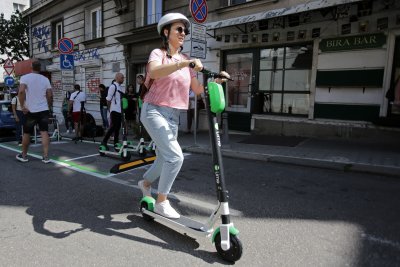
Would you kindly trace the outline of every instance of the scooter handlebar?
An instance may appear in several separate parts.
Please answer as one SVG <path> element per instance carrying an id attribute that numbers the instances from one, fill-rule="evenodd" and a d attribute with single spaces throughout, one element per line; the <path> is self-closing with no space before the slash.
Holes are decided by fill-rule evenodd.
<path id="1" fill-rule="evenodd" d="M 232 81 L 234 80 L 230 78 L 228 78 L 225 76 L 221 75 L 218 73 L 213 72 L 208 70 L 203 67 L 202 70 L 199 71 L 204 74 L 210 76 L 208 77 L 217 78 L 226 79 Z M 190 68 L 194 68 L 195 67 L 195 63 L 191 62 L 189 65 Z"/>

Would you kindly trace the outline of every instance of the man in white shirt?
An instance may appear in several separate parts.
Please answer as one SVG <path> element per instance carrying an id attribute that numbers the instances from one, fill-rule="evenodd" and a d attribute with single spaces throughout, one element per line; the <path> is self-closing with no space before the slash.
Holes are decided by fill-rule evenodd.
<path id="1" fill-rule="evenodd" d="M 50 139 L 49 138 L 48 131 L 49 117 L 52 112 L 53 101 L 53 97 L 51 85 L 49 79 L 40 74 L 41 64 L 38 60 L 33 60 L 32 65 L 32 73 L 27 74 L 22 76 L 20 80 L 20 85 L 18 95 L 18 99 L 22 108 L 22 110 L 26 117 L 25 123 L 23 129 L 22 152 L 15 157 L 21 162 L 28 162 L 27 154 L 30 142 L 30 136 L 33 132 L 35 125 L 38 124 L 41 136 L 41 140 L 43 151 L 43 155 L 42 162 L 49 163 L 48 152 Z"/>
<path id="2" fill-rule="evenodd" d="M 79 85 L 75 83 L 74 87 L 75 91 L 70 95 L 68 108 L 68 112 L 70 112 L 71 110 L 71 106 L 72 104 L 72 117 L 74 124 L 75 133 L 75 137 L 74 139 L 75 141 L 82 137 L 81 130 L 83 130 L 83 125 L 79 125 L 82 119 L 83 114 L 84 104 L 86 101 L 86 93 L 82 92 Z"/>
<path id="3" fill-rule="evenodd" d="M 108 140 L 113 133 L 114 135 L 114 148 L 119 141 L 119 134 L 121 126 L 122 117 L 121 110 L 121 100 L 122 94 L 125 94 L 125 88 L 121 87 L 124 81 L 124 75 L 121 73 L 116 73 L 115 77 L 115 81 L 111 84 L 108 90 L 108 94 L 106 98 L 108 107 L 108 109 L 110 112 L 111 123 L 109 128 L 103 139 L 102 143 L 106 148 Z"/>

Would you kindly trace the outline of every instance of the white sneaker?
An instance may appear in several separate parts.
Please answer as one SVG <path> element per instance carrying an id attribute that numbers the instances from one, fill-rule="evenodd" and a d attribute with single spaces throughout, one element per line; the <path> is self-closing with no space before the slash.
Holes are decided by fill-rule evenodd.
<path id="1" fill-rule="evenodd" d="M 66 134 L 69 134 L 70 132 L 69 128 L 66 132 Z"/>
<path id="2" fill-rule="evenodd" d="M 138 185 L 141 190 L 143 194 L 143 197 L 147 196 L 151 196 L 149 197 L 153 196 L 151 194 L 151 186 L 147 188 L 145 187 L 143 183 L 144 183 L 144 180 L 142 180 L 138 182 Z"/>
<path id="3" fill-rule="evenodd" d="M 180 214 L 178 214 L 174 208 L 172 208 L 169 202 L 169 200 L 165 200 L 165 201 L 158 203 L 156 203 L 154 208 L 154 212 L 165 217 L 172 219 L 176 219 L 180 218 Z"/>

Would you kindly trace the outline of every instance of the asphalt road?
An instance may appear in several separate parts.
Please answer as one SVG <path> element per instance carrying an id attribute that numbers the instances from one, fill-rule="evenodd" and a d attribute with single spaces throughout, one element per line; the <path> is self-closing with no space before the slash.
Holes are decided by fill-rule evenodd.
<path id="1" fill-rule="evenodd" d="M 32 155 L 29 163 L 20 163 L 15 160 L 15 147 L 9 145 L 0 147 L 0 266 L 213 266 L 231 265 L 220 259 L 209 239 L 184 236 L 158 223 L 144 221 L 139 211 L 140 192 L 135 185 L 146 169 L 142 168 L 115 175 L 107 175 L 107 169 L 118 160 L 95 156 L 97 147 L 93 144 L 79 144 L 61 143 L 51 147 L 50 155 L 54 162 L 46 165 Z M 400 266 L 400 181 L 395 178 L 287 165 L 231 159 L 224 160 L 233 223 L 240 232 L 239 237 L 243 244 L 243 257 L 234 265 L 239 266 Z M 210 167 L 212 161 L 208 155 L 186 155 L 183 168 L 173 187 L 171 202 L 181 213 L 205 222 L 215 204 L 215 188 Z M 40 147 L 34 147 L 30 150 L 40 156 Z"/>

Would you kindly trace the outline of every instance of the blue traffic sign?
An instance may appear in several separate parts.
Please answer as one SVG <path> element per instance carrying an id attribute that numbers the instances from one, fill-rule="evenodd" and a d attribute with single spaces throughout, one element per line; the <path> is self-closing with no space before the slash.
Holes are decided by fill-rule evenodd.
<path id="1" fill-rule="evenodd" d="M 206 21 L 208 13 L 208 7 L 206 1 L 207 0 L 191 0 L 190 3 L 190 8 L 191 14 L 194 20 L 198 23 L 202 23 Z"/>
<path id="2" fill-rule="evenodd" d="M 64 54 L 68 54 L 72 53 L 74 48 L 74 44 L 72 40 L 68 38 L 63 38 L 58 41 L 58 48 L 60 52 L 60 53 Z"/>
<path id="3" fill-rule="evenodd" d="M 60 57 L 60 69 L 63 70 L 73 70 L 74 68 L 74 56 L 70 54 L 61 54 Z"/>
<path id="4" fill-rule="evenodd" d="M 5 85 L 9 87 L 12 87 L 14 85 L 15 81 L 13 77 L 9 76 L 7 76 L 6 78 L 5 76 L 4 83 Z"/>

